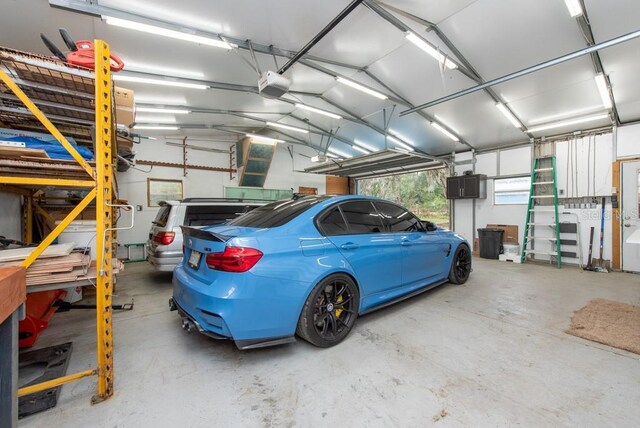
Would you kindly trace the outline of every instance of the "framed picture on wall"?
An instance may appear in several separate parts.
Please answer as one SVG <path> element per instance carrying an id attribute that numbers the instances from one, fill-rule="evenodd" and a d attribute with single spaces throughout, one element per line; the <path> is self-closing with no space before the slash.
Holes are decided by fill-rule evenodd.
<path id="1" fill-rule="evenodd" d="M 147 201 L 148 207 L 158 207 L 160 201 L 175 200 L 179 200 L 183 199 L 183 182 L 180 180 L 167 179 L 151 178 L 147 178 Z"/>

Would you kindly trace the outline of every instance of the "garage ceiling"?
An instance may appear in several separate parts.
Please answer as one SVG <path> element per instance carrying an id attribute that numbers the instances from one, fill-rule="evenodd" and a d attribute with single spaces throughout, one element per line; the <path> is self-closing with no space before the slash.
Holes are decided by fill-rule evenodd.
<path id="1" fill-rule="evenodd" d="M 350 2 L 346 0 L 248 0 L 222 1 L 190 0 L 179 3 L 169 0 L 32 0 L 12 1 L 0 18 L 0 39 L 4 46 L 48 55 L 38 35 L 41 31 L 63 46 L 56 29 L 66 27 L 76 39 L 104 38 L 129 67 L 122 75 L 149 77 L 156 73 L 213 87 L 205 90 L 168 87 L 129 82 L 120 84 L 135 90 L 138 106 L 180 106 L 195 111 L 190 114 L 139 113 L 138 122 L 150 124 L 177 122 L 180 129 L 169 133 L 228 140 L 245 132 L 259 132 L 324 151 L 328 145 L 347 156 L 362 155 L 352 144 L 375 150 L 399 147 L 384 135 L 386 127 L 419 152 L 437 156 L 463 150 L 503 146 L 545 135 L 590 128 L 640 120 L 640 86 L 635 83 L 640 66 L 640 38 L 600 51 L 603 70 L 609 77 L 616 110 L 606 110 L 595 82 L 596 66 L 589 55 L 493 87 L 491 92 L 481 91 L 401 117 L 399 112 L 476 85 L 479 79 L 490 80 L 587 47 L 579 22 L 585 17 L 572 18 L 563 0 L 452 0 L 388 0 L 384 3 L 366 0 L 313 48 L 306 59 L 284 73 L 292 80 L 291 91 L 280 99 L 268 99 L 257 94 L 258 73 L 248 49 L 220 49 L 109 25 L 99 17 L 77 12 L 84 11 L 176 28 L 211 36 L 217 34 L 236 40 L 293 52 L 298 51 Z M 640 2 L 633 0 L 583 0 L 595 44 L 640 29 Z M 513 126 L 495 106 L 497 100 L 505 104 L 523 125 L 530 129 L 560 120 L 611 113 L 607 118 L 531 133 Z M 399 26 L 418 34 L 461 66 L 450 70 L 409 41 Z M 385 101 L 336 82 L 336 75 L 348 78 L 389 96 Z M 255 52 L 260 70 L 277 70 L 288 58 Z M 266 120 L 311 130 L 305 134 L 265 127 Z M 339 114 L 339 120 L 298 108 L 298 102 Z M 461 141 L 455 142 L 429 123 L 435 120 Z M 144 131 L 156 136 L 169 131 Z M 51 2 L 66 9 L 50 7 Z"/>

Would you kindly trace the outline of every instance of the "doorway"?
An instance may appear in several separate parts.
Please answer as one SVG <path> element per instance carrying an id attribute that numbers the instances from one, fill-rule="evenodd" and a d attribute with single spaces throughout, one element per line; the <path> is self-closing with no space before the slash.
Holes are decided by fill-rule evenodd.
<path id="1" fill-rule="evenodd" d="M 627 242 L 633 233 L 640 234 L 640 161 L 634 161 L 630 162 L 622 162 L 621 174 L 622 214 L 621 220 L 622 228 L 622 271 L 640 272 L 640 243 Z"/>

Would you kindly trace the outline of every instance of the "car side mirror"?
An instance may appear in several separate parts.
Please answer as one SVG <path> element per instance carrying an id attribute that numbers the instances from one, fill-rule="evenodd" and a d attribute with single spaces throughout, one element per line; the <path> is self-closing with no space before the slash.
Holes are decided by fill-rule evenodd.
<path id="1" fill-rule="evenodd" d="M 437 225 L 429 221 L 422 221 L 423 225 L 426 232 L 434 231 L 437 230 Z"/>

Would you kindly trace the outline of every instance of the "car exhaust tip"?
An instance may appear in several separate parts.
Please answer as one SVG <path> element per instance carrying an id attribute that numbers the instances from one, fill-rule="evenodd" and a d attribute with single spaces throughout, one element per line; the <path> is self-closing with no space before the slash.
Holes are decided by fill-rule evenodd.
<path id="1" fill-rule="evenodd" d="M 187 333 L 191 333 L 191 332 L 195 327 L 195 325 L 187 318 L 183 318 L 182 321 L 182 327 Z"/>
<path id="2" fill-rule="evenodd" d="M 170 312 L 171 311 L 176 311 L 177 309 L 176 303 L 175 302 L 173 298 L 170 298 L 168 302 Z"/>

